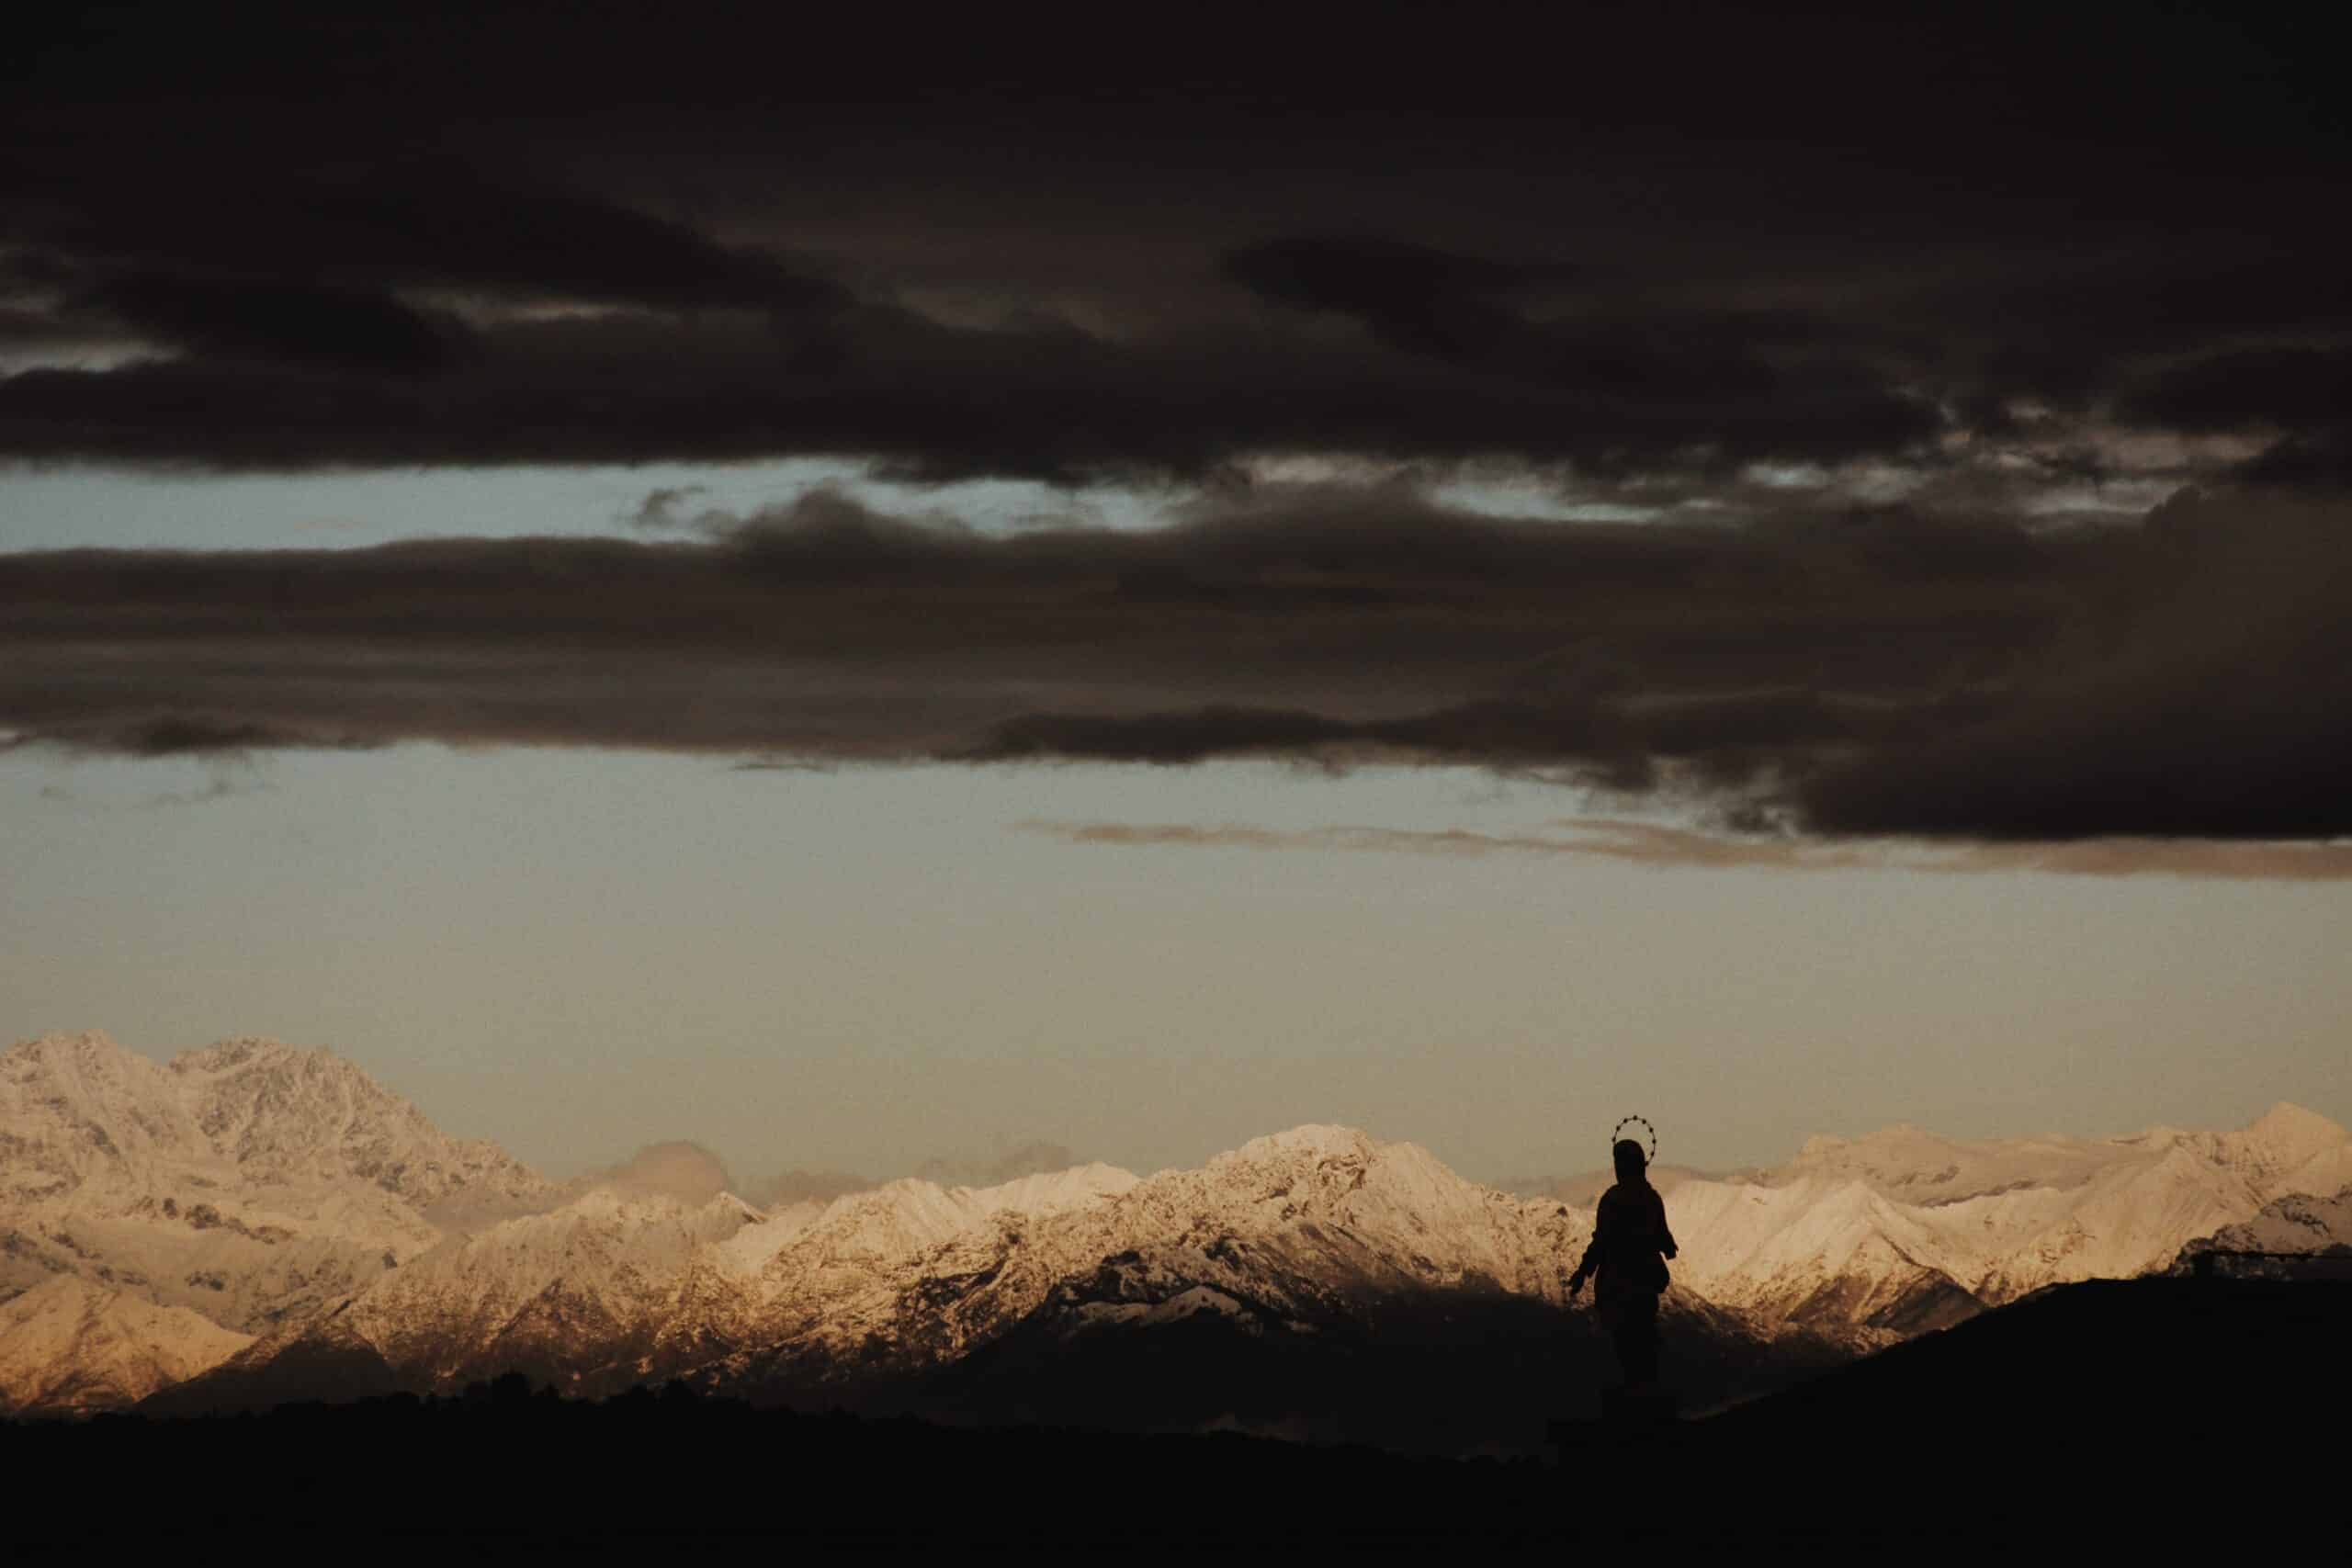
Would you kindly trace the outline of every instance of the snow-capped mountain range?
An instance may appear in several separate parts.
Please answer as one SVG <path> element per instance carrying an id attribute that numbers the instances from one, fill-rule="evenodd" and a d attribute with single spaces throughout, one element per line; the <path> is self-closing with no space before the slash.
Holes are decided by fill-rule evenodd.
<path id="1" fill-rule="evenodd" d="M 1684 1180 L 1666 1195 L 1670 1220 L 1682 1245 L 1681 1279 L 1711 1299 L 1772 1323 L 1848 1332 L 1859 1345 L 1883 1343 L 2059 1282 L 2132 1276 L 2168 1265 L 2186 1245 L 2223 1226 L 2250 1219 L 2283 1195 L 2334 1195 L 2352 1186 L 2352 1135 L 2327 1119 L 2283 1103 L 2245 1128 L 2217 1134 L 2162 1128 L 2107 1140 L 2047 1137 L 1963 1143 L 1903 1125 L 1852 1140 L 1814 1137 L 1787 1166 L 1737 1180 Z"/>
<path id="2" fill-rule="evenodd" d="M 412 1106 L 328 1053 L 242 1039 L 158 1064 L 87 1033 L 28 1041 L 0 1055 L 0 1412 L 97 1409 L 153 1396 L 187 1409 L 265 1402 L 333 1389 L 451 1391 L 511 1370 L 585 1395 L 669 1378 L 777 1399 L 914 1382 L 1038 1347 L 1127 1346 L 1162 1330 L 1269 1348 L 1372 1344 L 1414 1314 L 1517 1313 L 1520 1325 L 1565 1324 L 1566 1281 L 1590 1235 L 1588 1205 L 1510 1195 L 1464 1180 L 1420 1147 L 1320 1125 L 1259 1138 L 1202 1167 L 1142 1177 L 1098 1164 L 975 1190 L 915 1179 L 763 1212 L 727 1193 L 697 1204 L 620 1185 L 554 1185 L 489 1145 L 447 1139 Z M 2352 1186 L 2352 1136 L 2326 1120 L 2284 1105 L 2241 1131 L 1962 1144 L 1903 1126 L 1854 1141 L 1817 1138 L 1776 1171 L 1676 1182 L 1666 1201 L 1682 1248 L 1667 1309 L 1675 1332 L 1726 1367 L 1781 1340 L 1864 1348 L 1961 1317 L 2051 1282 L 2162 1269 L 2188 1244 L 2300 1198 L 2330 1199 Z M 2342 1201 L 2312 1208 L 2323 1237 L 2352 1220 Z"/>

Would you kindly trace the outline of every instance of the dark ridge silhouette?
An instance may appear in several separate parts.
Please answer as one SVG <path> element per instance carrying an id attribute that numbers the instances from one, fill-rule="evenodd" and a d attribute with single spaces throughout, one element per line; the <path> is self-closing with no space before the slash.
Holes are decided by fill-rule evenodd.
<path id="1" fill-rule="evenodd" d="M 1355 1446 L 1208 1433 L 1123 1434 L 1034 1424 L 979 1432 L 917 1421 L 762 1409 L 673 1383 L 594 1402 L 561 1399 L 517 1373 L 436 1400 L 407 1394 L 285 1406 L 267 1416 L 170 1420 L 138 1415 L 0 1426 L 0 1472 L 11 1483 L 11 1548 L 160 1543 L 249 1554 L 345 1551 L 355 1538 L 640 1557 L 649 1547 L 743 1541 L 828 1547 L 1399 1549 L 1626 1545 L 1647 1551 L 2061 1546 L 2263 1549 L 2259 1540 L 2311 1523 L 2334 1506 L 2338 1447 L 2322 1436 L 2352 1391 L 2352 1283 L 2215 1279 L 2115 1280 L 2055 1288 L 1785 1391 L 1702 1418 L 1627 1430 L 1583 1421 L 1558 1429 L 1558 1461 L 1419 1458 Z M 1493 1370 L 1464 1360 L 1458 1381 L 1396 1391 L 1405 1414 L 1428 1417 Z"/>
<path id="2" fill-rule="evenodd" d="M 141 1402 L 140 1409 L 162 1417 L 258 1414 L 284 1405 L 301 1403 L 345 1404 L 410 1393 L 397 1371 L 373 1350 L 356 1347 L 326 1347 L 298 1341 L 283 1354 L 263 1359 L 251 1354 L 268 1346 L 266 1340 L 195 1379 L 161 1389 Z"/>
<path id="3" fill-rule="evenodd" d="M 2294 1280 L 2333 1278 L 2352 1280 L 2352 1247 L 2338 1244 L 2321 1251 L 2290 1251 L 2210 1247 L 2188 1250 L 2170 1273 L 2186 1272 L 2197 1278 L 2245 1277 Z"/>
<path id="4" fill-rule="evenodd" d="M 1210 1312 L 1148 1330 L 1111 1327 L 1068 1333 L 1066 1313 L 1079 1304 L 1075 1292 L 940 1375 L 924 1389 L 927 1407 L 989 1423 L 1043 1422 L 1130 1431 L 1195 1430 L 1215 1426 L 1434 1455 L 1539 1453 L 1565 1397 L 1587 1404 L 1612 1380 L 1611 1341 L 1582 1311 L 1571 1313 L 1498 1289 L 1439 1292 L 1393 1305 L 1370 1325 L 1324 1325 L 1308 1333 Z M 1735 1335 L 1706 1315 L 1669 1314 L 1663 1334 L 1667 1367 L 1702 1404 L 1774 1389 L 1844 1359 L 1833 1347 L 1804 1340 L 1771 1346 Z"/>
<path id="5" fill-rule="evenodd" d="M 617 1395 L 637 1381 L 682 1377 L 702 1393 L 744 1398 L 758 1408 L 834 1407 L 874 1417 L 905 1415 L 961 1426 L 1039 1422 L 1131 1432 L 1190 1431 L 1218 1424 L 1437 1455 L 1543 1451 L 1546 1423 L 1562 1414 L 1562 1391 L 1581 1390 L 1580 1404 L 1611 1381 L 1610 1339 L 1589 1310 L 1564 1308 L 1485 1282 L 1395 1292 L 1295 1323 L 1248 1303 L 1182 1315 L 1185 1280 L 1155 1280 L 1141 1295 L 1114 1266 L 1066 1284 L 1026 1315 L 935 1368 L 910 1364 L 887 1346 L 817 1348 L 590 1334 L 587 1303 L 536 1303 L 521 1327 L 451 1363 L 425 1359 L 392 1367 L 364 1345 L 304 1340 L 282 1355 L 266 1343 L 148 1398 L 140 1408 L 152 1416 L 233 1415 L 316 1399 L 342 1402 L 399 1392 L 421 1396 L 513 1371 L 584 1400 Z M 1667 1372 L 1681 1395 L 1700 1407 L 1755 1395 L 1844 1360 L 1851 1352 L 1802 1333 L 1766 1339 L 1737 1316 L 1679 1293 L 1657 1324 Z M 1147 1325 L 1125 1320 L 1137 1310 L 1164 1314 Z"/>
<path id="6" fill-rule="evenodd" d="M 1926 1449 L 1989 1440 L 2013 1455 L 2058 1457 L 2092 1434 L 2160 1433 L 2193 1446 L 2244 1439 L 2248 1430 L 2282 1436 L 2341 1408 L 2352 1387 L 2352 1280 L 2150 1277 L 2051 1287 L 1946 1330 L 1914 1339 L 1717 1416 L 1710 1434 L 1824 1435 L 1914 1424 L 1931 1412 Z"/>

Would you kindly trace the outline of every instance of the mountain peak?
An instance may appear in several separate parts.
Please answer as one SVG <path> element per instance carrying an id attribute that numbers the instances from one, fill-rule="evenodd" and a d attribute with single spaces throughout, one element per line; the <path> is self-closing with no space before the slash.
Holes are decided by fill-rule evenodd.
<path id="1" fill-rule="evenodd" d="M 1097 1161 L 1071 1167 L 1058 1171 L 1035 1173 L 982 1189 L 957 1189 L 989 1211 L 1015 1209 L 1033 1212 L 1052 1212 L 1090 1203 L 1099 1198 L 1125 1192 L 1139 1181 L 1132 1172 Z"/>
<path id="2" fill-rule="evenodd" d="M 60 1053 L 114 1053 L 122 1050 L 104 1031 L 89 1030 L 74 1032 L 50 1032 L 13 1043 L 0 1057 L 45 1056 Z"/>
<path id="3" fill-rule="evenodd" d="M 119 1044 L 101 1030 L 76 1032 L 53 1032 L 17 1043 L 0 1055 L 0 1061 L 13 1076 L 20 1078 L 34 1073 L 77 1082 L 94 1076 L 107 1081 L 119 1080 L 127 1074 L 153 1070 L 157 1065 Z"/>
<path id="4" fill-rule="evenodd" d="M 260 1062 L 282 1061 L 293 1057 L 331 1055 L 324 1051 L 305 1049 L 273 1038 L 259 1036 L 238 1036 L 180 1053 L 168 1064 L 175 1072 L 220 1071 Z"/>
<path id="5" fill-rule="evenodd" d="M 2326 1117 L 2289 1101 L 2280 1100 L 2243 1130 L 2246 1133 L 2259 1136 L 2267 1143 L 2289 1143 L 2324 1145 L 2352 1141 L 2352 1133 Z"/>
<path id="6" fill-rule="evenodd" d="M 704 1213 L 741 1218 L 744 1223 L 759 1223 L 767 1217 L 766 1213 L 730 1191 L 722 1191 L 704 1205 Z"/>
<path id="7" fill-rule="evenodd" d="M 291 1097 L 331 1098 L 354 1113 L 363 1111 L 426 1126 L 423 1113 L 356 1064 L 324 1047 L 308 1047 L 264 1037 L 243 1035 L 179 1054 L 167 1064 L 168 1071 L 198 1087 L 198 1093 L 226 1093 L 236 1099 L 275 1099 L 283 1110 Z"/>
<path id="8" fill-rule="evenodd" d="M 2272 1178 L 2283 1178 L 2300 1168 L 2304 1174 L 2297 1180 L 2316 1177 L 2322 1190 L 2333 1190 L 2352 1169 L 2352 1134 L 2327 1118 L 2283 1100 L 2246 1126 L 2222 1138 L 2222 1144 L 2254 1170 Z"/>
<path id="9" fill-rule="evenodd" d="M 1371 1158 L 1383 1146 L 1363 1131 L 1334 1124 L 1308 1123 L 1252 1139 L 1218 1159 L 1245 1163 L 1261 1163 L 1273 1159 L 1302 1156 L 1320 1159 L 1337 1157 Z"/>
<path id="10" fill-rule="evenodd" d="M 145 1165 L 160 1153 L 199 1136 L 173 1081 L 157 1062 L 123 1048 L 99 1031 L 49 1034 L 18 1043 L 0 1056 L 0 1122 L 25 1160 L 43 1170 L 42 1186 L 62 1180 L 74 1189 L 99 1172 L 130 1164 Z"/>

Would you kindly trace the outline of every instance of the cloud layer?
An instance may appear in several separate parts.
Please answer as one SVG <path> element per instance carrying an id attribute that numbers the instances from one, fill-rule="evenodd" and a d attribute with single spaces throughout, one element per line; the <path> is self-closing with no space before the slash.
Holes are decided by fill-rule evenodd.
<path id="1" fill-rule="evenodd" d="M 219 471 L 830 456 L 915 482 L 999 477 L 1123 487 L 1174 521 L 1146 535 L 1049 527 L 1008 538 L 881 515 L 822 491 L 752 518 L 710 511 L 691 481 L 653 490 L 618 540 L 436 540 L 348 553 L 0 557 L 0 719 L 16 739 L 149 757 L 427 740 L 668 747 L 797 765 L 848 761 L 1186 762 L 1225 757 L 1472 762 L 1678 798 L 1736 826 L 1984 841 L 2325 838 L 2346 830 L 2352 292 L 2335 233 L 2351 137 L 2318 35 L 2290 19 L 2070 8 L 1765 15 L 1736 6 L 1564 10 L 1540 31 L 1359 17 L 1340 30 L 1252 16 L 1247 51 L 1213 25 L 1157 39 L 1149 70 L 979 23 L 908 30 L 893 17 L 822 56 L 784 15 L 358 6 L 62 9 L 26 26 L 0 103 L 0 457 Z M 1432 500 L 1469 482 L 1527 496 L 1547 521 L 1472 515 Z"/>
<path id="2" fill-rule="evenodd" d="M 27 742 L 142 756 L 432 741 L 657 747 L 784 761 L 1185 762 L 1236 757 L 1449 762 L 1555 774 L 1819 834 L 1998 840 L 2334 837 L 2352 823 L 2352 527 L 2343 506 L 2260 492 L 2181 496 L 2136 526 L 2043 531 L 1893 510 L 1764 517 L 1739 526 L 1570 524 L 1475 516 L 1389 486 L 1252 491 L 1156 532 L 1057 529 L 1001 537 L 881 515 L 826 491 L 687 543 L 595 539 L 441 540 L 343 552 L 70 552 L 0 557 L 0 724 Z"/>
<path id="3" fill-rule="evenodd" d="M 1599 484 L 1717 482 L 1750 465 L 1889 464 L 1920 484 L 1959 467 L 1983 482 L 2158 473 L 2208 479 L 2260 454 L 2269 478 L 2343 471 L 2352 293 L 2331 242 L 2348 136 L 2315 41 L 2287 21 L 2059 8 L 2019 14 L 1760 16 L 1741 6 L 1579 9 L 1510 31 L 1359 16 L 1341 30 L 1252 15 L 1245 51 L 1213 26 L 1161 31 L 1148 65 L 995 28 L 855 26 L 815 65 L 806 30 L 782 17 L 621 4 L 567 13 L 359 6 L 109 8 L 29 26 L 0 108 L 0 455 L 246 469 L 834 455 L 918 476 L 1198 481 L 1267 453 L 1505 464 Z"/>

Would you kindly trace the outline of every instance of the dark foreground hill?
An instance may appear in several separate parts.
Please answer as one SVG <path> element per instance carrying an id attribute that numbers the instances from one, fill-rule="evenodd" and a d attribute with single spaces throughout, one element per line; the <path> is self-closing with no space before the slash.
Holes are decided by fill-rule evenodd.
<path id="1" fill-rule="evenodd" d="M 1930 1413 L 1951 1435 L 1989 1438 L 2011 1453 L 2060 1453 L 2079 1448 L 2082 1433 L 2134 1432 L 2148 1443 L 2165 1434 L 2186 1442 L 2213 1436 L 2258 1450 L 2284 1444 L 2308 1421 L 2341 1424 L 2352 1388 L 2352 1280 L 2149 1278 L 2054 1287 L 1936 1335 L 1909 1341 L 1721 1416 L 1707 1427 L 1724 1438 L 1866 1430 Z"/>
<path id="2" fill-rule="evenodd" d="M 1446 1461 L 1224 1434 L 1124 1436 L 1040 1427 L 983 1429 L 773 1411 L 675 1390 L 591 1404 L 532 1394 L 519 1378 L 457 1400 L 402 1396 L 228 1418 L 104 1417 L 80 1425 L 0 1427 L 11 1548 L 158 1544 L 237 1558 L 345 1557 L 379 1537 L 394 1549 L 462 1545 L 615 1554 L 744 1544 L 985 1548 L 1193 1546 L 1524 1548 L 1638 1541 L 1645 1550 L 1973 1546 L 2045 1551 L 2055 1543 L 2205 1542 L 2249 1552 L 2333 1514 L 2352 1284 L 2151 1280 L 2062 1288 L 1726 1414 L 1648 1432 L 1570 1422 L 1559 1461 Z"/>
<path id="3" fill-rule="evenodd" d="M 695 1393 L 767 1409 L 834 1410 L 879 1418 L 905 1415 L 952 1426 L 1048 1426 L 1139 1435 L 1226 1429 L 1438 1457 L 1540 1455 L 1563 1399 L 1587 1401 L 1614 1372 L 1613 1350 L 1590 1314 L 1490 1286 L 1368 1295 L 1316 1320 L 1254 1315 L 1243 1302 L 1148 1326 L 1085 1323 L 1100 1295 L 1067 1287 L 1007 1331 L 941 1367 L 908 1370 L 883 1357 L 873 1364 L 838 1356 L 747 1355 L 684 1372 Z M 143 1400 L 141 1414 L 172 1417 L 257 1415 L 285 1404 L 431 1394 L 434 1382 L 390 1365 L 370 1347 L 315 1332 L 266 1357 L 238 1358 Z M 1678 1388 L 1695 1409 L 1780 1387 L 1850 1358 L 1841 1348 L 1793 1334 L 1770 1341 L 1701 1301 L 1675 1299 L 1661 1327 Z M 545 1359 L 494 1361 L 483 1378 L 510 1371 L 575 1393 L 580 1386 Z M 607 1369 L 612 1393 L 626 1390 L 616 1369 Z"/>

